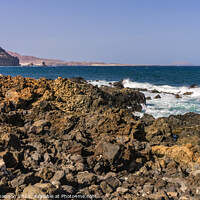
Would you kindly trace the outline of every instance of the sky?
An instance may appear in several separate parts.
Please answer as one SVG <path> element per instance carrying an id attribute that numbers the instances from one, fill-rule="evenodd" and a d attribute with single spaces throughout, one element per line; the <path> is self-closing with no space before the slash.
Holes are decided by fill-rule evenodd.
<path id="1" fill-rule="evenodd" d="M 192 63 L 200 66 L 200 0 L 133 0 L 29 0 L 0 0 L 0 15 L 1 19 L 0 26 L 0 46 L 7 50 L 16 52 L 25 55 L 29 55 L 47 58 L 61 59 L 67 61 L 100 61 L 110 63 L 143 64 L 170 64 L 175 62 Z"/>

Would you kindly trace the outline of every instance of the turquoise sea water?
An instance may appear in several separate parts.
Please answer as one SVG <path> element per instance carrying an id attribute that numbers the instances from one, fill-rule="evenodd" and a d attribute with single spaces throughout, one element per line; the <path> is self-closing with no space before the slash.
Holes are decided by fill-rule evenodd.
<path id="1" fill-rule="evenodd" d="M 156 117 L 165 116 L 172 114 L 183 114 L 190 111 L 200 113 L 200 87 L 196 88 L 189 88 L 190 85 L 195 84 L 200 85 L 200 67 L 196 66 L 128 66 L 124 67 L 116 66 L 109 67 L 89 66 L 69 66 L 65 67 L 0 67 L 0 74 L 7 75 L 15 76 L 20 75 L 24 77 L 31 77 L 37 79 L 41 77 L 45 77 L 50 79 L 54 79 L 58 77 L 68 78 L 73 77 L 82 77 L 89 81 L 93 84 L 98 85 L 108 85 L 109 82 L 124 80 L 124 87 L 139 88 L 156 89 L 161 92 L 169 92 L 173 93 L 178 94 L 183 98 L 177 100 L 174 95 L 170 95 L 165 93 L 161 93 L 161 99 L 153 99 L 156 94 L 145 92 L 145 96 L 151 96 L 152 100 L 147 101 L 147 105 L 143 105 L 143 112 L 148 112 L 146 113 L 152 114 Z M 192 92 L 192 95 L 182 95 L 186 92 Z"/>

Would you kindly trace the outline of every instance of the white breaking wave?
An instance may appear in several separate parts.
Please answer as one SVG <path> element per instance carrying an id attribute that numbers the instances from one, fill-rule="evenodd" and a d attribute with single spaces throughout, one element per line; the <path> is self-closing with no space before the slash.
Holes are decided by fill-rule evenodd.
<path id="1" fill-rule="evenodd" d="M 156 118 L 161 117 L 166 117 L 170 115 L 184 114 L 188 112 L 193 112 L 200 113 L 200 88 L 189 88 L 184 86 L 180 87 L 178 87 L 167 85 L 154 85 L 149 83 L 145 83 L 133 82 L 128 79 L 127 79 L 123 81 L 123 83 L 124 87 L 135 88 L 141 88 L 149 90 L 156 90 L 160 92 L 159 95 L 162 97 L 158 99 L 154 99 L 154 97 L 159 93 L 152 93 L 147 91 L 143 91 L 146 97 L 151 97 L 151 100 L 147 100 L 147 101 L 146 105 L 142 105 L 143 109 L 142 108 L 142 113 L 133 113 L 141 117 L 143 113 L 147 113 L 152 115 Z M 91 84 L 99 86 L 105 85 L 110 87 L 109 83 L 113 83 L 115 81 L 109 82 L 103 80 L 99 80 L 101 81 L 90 81 Z M 174 94 L 178 94 L 178 95 L 183 98 L 175 98 Z M 193 93 L 190 95 L 185 95 L 183 94 L 187 92 Z M 172 94 L 165 94 L 167 93 L 174 93 Z"/>

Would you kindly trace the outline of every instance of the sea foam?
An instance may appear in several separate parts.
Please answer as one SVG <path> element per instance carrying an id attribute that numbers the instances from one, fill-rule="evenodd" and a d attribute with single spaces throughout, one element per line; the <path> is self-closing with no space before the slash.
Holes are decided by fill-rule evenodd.
<path id="1" fill-rule="evenodd" d="M 133 114 L 140 116 L 141 117 L 143 113 L 147 113 L 152 115 L 156 118 L 161 117 L 166 117 L 170 115 L 173 115 L 184 114 L 188 112 L 193 112 L 200 113 L 200 89 L 199 87 L 195 88 L 190 88 L 185 86 L 179 87 L 167 85 L 156 85 L 148 83 L 143 83 L 130 81 L 129 79 L 124 79 L 123 82 L 124 87 L 133 88 L 138 88 L 150 90 L 156 90 L 160 93 L 154 93 L 147 91 L 142 91 L 145 95 L 147 97 L 151 97 L 151 100 L 147 100 L 146 105 L 142 105 L 142 109 L 143 108 L 141 113 L 137 112 Z M 98 81 L 89 81 L 94 85 L 100 86 L 104 85 L 109 86 L 115 81 L 108 82 L 103 80 L 100 80 Z M 162 98 L 155 99 L 155 96 L 159 94 Z M 187 92 L 193 93 L 190 95 L 185 95 L 183 94 Z M 175 98 L 175 94 L 177 94 L 182 98 Z"/>

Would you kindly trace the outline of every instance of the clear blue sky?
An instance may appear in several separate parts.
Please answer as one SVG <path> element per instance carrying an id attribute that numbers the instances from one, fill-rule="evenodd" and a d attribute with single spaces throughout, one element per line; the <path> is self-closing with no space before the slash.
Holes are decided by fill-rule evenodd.
<path id="1" fill-rule="evenodd" d="M 96 0 L 0 0 L 0 15 L 1 19 L 0 26 L 0 45 L 7 50 L 15 51 L 22 54 L 50 58 L 62 59 L 68 61 L 97 61 L 121 63 L 144 64 L 169 64 L 175 61 L 182 61 L 196 64 L 200 64 L 200 0 Z"/>

